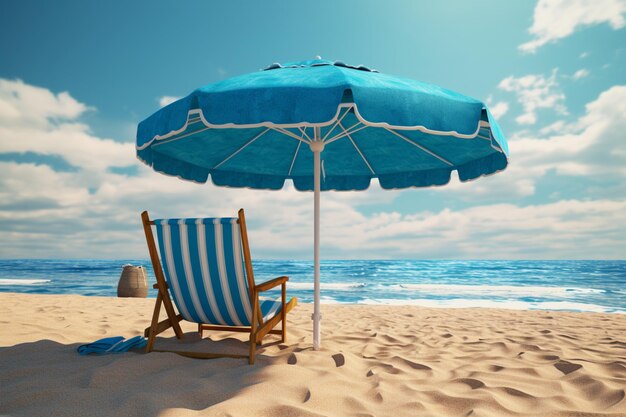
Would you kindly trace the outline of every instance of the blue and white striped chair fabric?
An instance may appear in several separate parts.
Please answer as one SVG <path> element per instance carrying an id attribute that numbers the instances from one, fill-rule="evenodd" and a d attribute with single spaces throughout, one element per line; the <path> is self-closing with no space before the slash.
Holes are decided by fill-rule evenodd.
<path id="1" fill-rule="evenodd" d="M 252 318 L 252 304 L 243 262 L 240 228 L 236 218 L 201 218 L 199 219 L 162 219 L 154 220 L 157 232 L 162 265 L 175 304 L 184 319 L 195 323 L 235 326 L 250 326 Z M 264 322 L 280 313 L 281 301 L 262 299 L 259 302 Z"/>

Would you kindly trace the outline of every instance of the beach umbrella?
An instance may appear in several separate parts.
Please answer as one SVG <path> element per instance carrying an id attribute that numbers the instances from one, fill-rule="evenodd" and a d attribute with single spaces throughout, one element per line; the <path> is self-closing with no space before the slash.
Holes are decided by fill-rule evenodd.
<path id="1" fill-rule="evenodd" d="M 210 178 L 215 185 L 275 190 L 282 188 L 286 179 L 291 179 L 297 191 L 314 191 L 314 284 L 313 343 L 315 350 L 320 348 L 320 190 L 365 190 L 375 177 L 383 189 L 440 186 L 447 184 L 453 171 L 457 171 L 460 181 L 467 181 L 504 170 L 508 162 L 507 143 L 498 125 L 483 102 L 434 85 L 382 73 L 363 66 L 351 66 L 339 61 L 315 60 L 271 65 L 260 71 L 232 78 L 202 87 L 161 109 L 138 125 L 136 148 L 138 158 L 156 171 L 203 184 Z"/>

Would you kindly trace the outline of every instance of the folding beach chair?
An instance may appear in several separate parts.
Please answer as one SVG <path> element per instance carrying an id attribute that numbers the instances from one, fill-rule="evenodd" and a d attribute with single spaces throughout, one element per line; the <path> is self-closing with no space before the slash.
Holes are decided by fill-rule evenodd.
<path id="1" fill-rule="evenodd" d="M 204 330 L 234 331 L 250 333 L 249 355 L 225 354 L 195 352 L 171 351 L 185 356 L 197 358 L 214 358 L 221 357 L 248 358 L 251 365 L 255 362 L 256 347 L 268 333 L 280 334 L 283 343 L 286 339 L 286 314 L 297 304 L 297 298 L 286 301 L 286 283 L 289 277 L 283 276 L 255 285 L 247 235 L 244 211 L 240 209 L 237 218 L 171 219 L 150 220 L 146 210 L 141 214 L 148 247 L 157 282 L 154 287 L 158 292 L 151 324 L 144 332 L 148 340 L 146 352 L 163 350 L 152 349 L 157 335 L 172 326 L 178 340 L 184 337 L 179 322 L 183 320 L 197 323 L 200 336 Z M 280 285 L 282 292 L 280 301 L 260 298 L 259 294 Z M 159 315 L 162 303 L 168 318 L 159 323 Z M 156 228 L 159 245 L 160 260 L 152 230 L 153 224 Z M 273 328 L 282 321 L 282 329 Z M 174 303 L 179 313 L 174 311 Z"/>

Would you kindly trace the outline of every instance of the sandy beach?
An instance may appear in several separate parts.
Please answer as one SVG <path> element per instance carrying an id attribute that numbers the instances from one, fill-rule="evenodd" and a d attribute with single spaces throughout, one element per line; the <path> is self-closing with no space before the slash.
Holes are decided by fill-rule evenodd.
<path id="1" fill-rule="evenodd" d="M 168 353 L 129 353 L 100 356 L 78 356 L 76 347 L 103 337 L 121 335 L 127 337 L 138 335 L 148 325 L 154 300 L 62 295 L 33 295 L 2 293 L 0 297 L 0 415 L 19 416 L 452 416 L 626 416 L 626 315 L 483 309 L 434 309 L 411 306 L 323 306 L 323 350 L 311 351 L 311 305 L 301 304 L 289 315 L 287 343 L 281 344 L 276 336 L 268 337 L 253 367 L 238 359 L 195 360 Z M 157 340 L 157 347 L 192 350 L 247 352 L 242 335 L 222 333 L 200 340 L 193 324 L 184 324 L 185 342 L 177 342 L 170 330 Z"/>

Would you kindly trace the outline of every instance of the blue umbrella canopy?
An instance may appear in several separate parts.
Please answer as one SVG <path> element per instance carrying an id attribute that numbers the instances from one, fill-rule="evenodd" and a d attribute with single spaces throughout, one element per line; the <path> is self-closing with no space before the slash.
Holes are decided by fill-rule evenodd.
<path id="1" fill-rule="evenodd" d="M 504 170 L 508 163 L 508 146 L 498 124 L 481 101 L 426 83 L 384 74 L 363 66 L 353 67 L 340 61 L 316 60 L 271 65 L 261 71 L 236 77 L 200 88 L 183 98 L 161 109 L 138 125 L 136 149 L 138 158 L 156 171 L 201 183 L 207 183 L 209 176 L 215 185 L 261 189 L 281 189 L 286 179 L 291 179 L 297 190 L 314 190 L 314 349 L 320 349 L 320 237 L 319 228 L 320 190 L 362 190 L 368 188 L 372 178 L 377 178 L 381 187 L 388 189 L 446 185 L 455 169 L 463 182 Z"/>
<path id="2" fill-rule="evenodd" d="M 384 74 L 362 66 L 355 67 L 339 62 L 318 59 L 285 64 L 274 64 L 261 71 L 236 77 L 197 89 L 187 96 L 161 109 L 139 124 L 137 136 L 137 157 L 157 171 L 202 183 L 210 177 L 216 185 L 262 189 L 280 189 L 289 177 L 297 190 L 310 190 L 314 188 L 312 153 L 306 145 L 315 140 L 315 128 L 319 128 L 319 138 L 323 140 L 321 190 L 362 190 L 368 188 L 371 178 L 378 178 L 380 186 L 387 189 L 436 186 L 448 183 L 452 171 L 456 170 L 462 182 L 503 170 L 507 165 L 508 146 L 502 132 L 483 102 L 431 84 Z"/>

